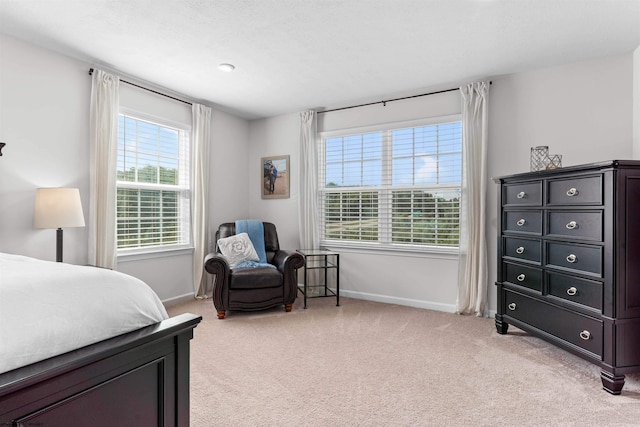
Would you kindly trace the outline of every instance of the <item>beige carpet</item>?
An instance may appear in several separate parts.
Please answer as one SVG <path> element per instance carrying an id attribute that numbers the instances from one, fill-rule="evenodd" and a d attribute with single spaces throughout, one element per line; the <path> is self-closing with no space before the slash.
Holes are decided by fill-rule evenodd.
<path id="1" fill-rule="evenodd" d="M 340 307 L 335 307 L 335 299 L 311 299 L 305 311 L 299 298 L 290 314 L 278 309 L 252 313 L 230 312 L 225 320 L 216 319 L 211 300 L 191 302 L 168 308 L 171 315 L 187 312 L 203 315 L 203 320 L 195 330 L 191 356 L 191 423 L 192 427 L 230 426 L 640 426 L 640 375 L 630 375 L 621 396 L 613 396 L 602 390 L 597 367 L 512 327 L 506 337 L 496 334 L 493 320 L 359 300 L 342 298 Z"/>

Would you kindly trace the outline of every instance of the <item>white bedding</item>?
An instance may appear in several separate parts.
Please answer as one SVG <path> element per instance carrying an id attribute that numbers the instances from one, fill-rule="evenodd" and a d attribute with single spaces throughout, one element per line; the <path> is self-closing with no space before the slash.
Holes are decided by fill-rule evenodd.
<path id="1" fill-rule="evenodd" d="M 0 373 L 14 369 L 161 321 L 169 317 L 156 293 L 139 279 L 112 270 L 45 261 L 22 256 L 0 253 Z"/>

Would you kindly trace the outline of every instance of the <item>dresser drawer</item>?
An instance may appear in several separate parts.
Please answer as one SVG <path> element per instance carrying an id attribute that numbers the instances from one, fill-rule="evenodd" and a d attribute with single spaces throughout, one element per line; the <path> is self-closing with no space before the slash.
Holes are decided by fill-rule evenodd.
<path id="1" fill-rule="evenodd" d="M 542 181 L 536 181 L 534 182 L 510 184 L 505 184 L 502 189 L 503 193 L 502 195 L 503 205 L 508 206 L 512 205 L 517 206 L 542 206 Z"/>
<path id="2" fill-rule="evenodd" d="M 603 340 L 603 325 L 602 321 L 543 302 L 509 290 L 505 290 L 505 315 L 512 317 L 533 327 L 546 332 L 563 340 L 588 351 L 600 357 L 602 356 Z"/>
<path id="3" fill-rule="evenodd" d="M 554 242 L 547 242 L 546 255 L 546 267 L 557 267 L 562 269 L 566 269 L 594 276 L 603 277 L 603 248 L 598 246 L 570 244 L 565 244 Z"/>
<path id="4" fill-rule="evenodd" d="M 591 176 L 575 178 L 553 179 L 548 181 L 548 190 L 547 205 L 601 205 L 603 200 L 602 175 Z"/>
<path id="5" fill-rule="evenodd" d="M 543 219 L 542 211 L 538 210 L 531 211 L 504 211 L 504 217 L 503 228 L 505 232 L 521 233 L 538 235 L 542 235 L 542 217 Z"/>
<path id="6" fill-rule="evenodd" d="M 507 282 L 541 292 L 542 292 L 542 270 L 537 268 L 525 266 L 524 265 L 505 262 L 503 263 L 503 267 L 505 274 L 505 278 Z"/>
<path id="7" fill-rule="evenodd" d="M 548 211 L 548 229 L 547 234 L 553 236 L 558 236 L 564 238 L 597 241 L 603 241 L 603 211 Z"/>
<path id="8" fill-rule="evenodd" d="M 548 293 L 556 297 L 579 304 L 602 311 L 603 293 L 603 287 L 602 283 L 598 282 L 557 273 L 547 272 Z"/>
<path id="9" fill-rule="evenodd" d="M 540 265 L 541 261 L 541 244 L 540 240 L 504 237 L 504 251 L 503 256 L 536 263 L 536 264 Z"/>

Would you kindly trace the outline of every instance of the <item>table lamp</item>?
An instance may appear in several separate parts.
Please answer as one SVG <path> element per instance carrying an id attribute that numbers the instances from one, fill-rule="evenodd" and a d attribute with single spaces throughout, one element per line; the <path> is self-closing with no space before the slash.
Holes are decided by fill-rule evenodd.
<path id="1" fill-rule="evenodd" d="M 63 227 L 84 227 L 85 225 L 79 190 L 76 188 L 38 188 L 36 191 L 34 215 L 34 227 L 38 228 L 57 229 L 56 262 L 62 262 L 63 258 Z"/>

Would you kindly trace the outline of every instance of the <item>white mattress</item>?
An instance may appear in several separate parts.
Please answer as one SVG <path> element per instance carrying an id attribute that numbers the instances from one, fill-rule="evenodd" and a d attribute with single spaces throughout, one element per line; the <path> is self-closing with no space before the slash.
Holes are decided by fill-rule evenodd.
<path id="1" fill-rule="evenodd" d="M 169 317 L 156 293 L 141 280 L 112 270 L 45 261 L 22 256 L 0 253 L 0 373 L 14 369 L 161 321 Z"/>

